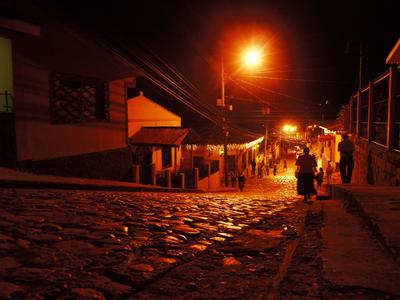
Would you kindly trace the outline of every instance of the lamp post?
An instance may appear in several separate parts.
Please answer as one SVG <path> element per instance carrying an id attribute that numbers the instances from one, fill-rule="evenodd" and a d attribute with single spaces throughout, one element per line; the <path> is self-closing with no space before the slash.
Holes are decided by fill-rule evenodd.
<path id="1" fill-rule="evenodd" d="M 222 126 L 224 138 L 223 152 L 224 156 L 224 180 L 226 188 L 229 184 L 228 175 L 228 147 L 227 147 L 229 132 L 227 120 L 227 110 L 231 111 L 233 109 L 232 105 L 225 105 L 225 93 L 226 75 L 224 65 L 224 57 L 222 52 L 221 54 L 221 99 L 217 99 L 217 106 L 221 107 L 222 111 Z M 252 48 L 246 50 L 243 55 L 243 61 L 244 65 L 249 66 L 254 66 L 259 63 L 261 58 L 259 49 Z"/>
<path id="2" fill-rule="evenodd" d="M 267 156 L 267 152 L 268 134 L 268 128 L 267 117 L 270 113 L 270 108 L 271 107 L 267 106 L 263 108 L 262 113 L 263 114 L 265 118 L 264 127 L 265 131 L 264 146 L 264 155 L 265 163 L 267 163 L 267 159 L 266 161 Z"/>
<path id="3" fill-rule="evenodd" d="M 227 147 L 229 131 L 228 132 L 226 114 L 227 107 L 225 104 L 225 77 L 224 62 L 223 55 L 221 55 L 221 103 L 220 105 L 222 109 L 222 126 L 224 138 L 223 153 L 224 151 L 224 179 L 225 185 L 227 188 L 229 184 L 228 173 L 228 158 Z"/>

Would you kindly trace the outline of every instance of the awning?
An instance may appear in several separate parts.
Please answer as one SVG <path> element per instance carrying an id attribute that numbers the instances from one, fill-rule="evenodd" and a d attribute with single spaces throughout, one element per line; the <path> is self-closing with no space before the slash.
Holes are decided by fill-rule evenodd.
<path id="1" fill-rule="evenodd" d="M 172 146 L 176 147 L 181 145 L 183 140 L 191 130 L 187 128 L 175 127 L 142 127 L 138 132 L 129 138 L 130 144 L 135 145 L 160 146 Z"/>

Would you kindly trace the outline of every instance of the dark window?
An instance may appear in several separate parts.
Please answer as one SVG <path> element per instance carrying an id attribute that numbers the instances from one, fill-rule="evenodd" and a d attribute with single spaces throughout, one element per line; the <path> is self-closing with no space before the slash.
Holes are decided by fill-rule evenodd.
<path id="1" fill-rule="evenodd" d="M 360 112 L 359 133 L 360 137 L 367 138 L 368 134 L 368 106 L 369 92 L 369 88 L 361 93 L 360 102 Z"/>
<path id="2" fill-rule="evenodd" d="M 372 127 L 372 140 L 380 144 L 386 145 L 387 141 L 387 131 L 388 109 L 388 101 L 389 77 L 388 75 L 374 84 L 373 89 L 372 104 L 373 102 L 373 114 L 372 118 L 373 122 Z"/>
<path id="3" fill-rule="evenodd" d="M 109 120 L 109 101 L 108 84 L 100 81 L 96 79 L 67 74 L 55 73 L 50 76 L 51 92 L 50 101 L 52 121 L 55 123 L 78 123 L 104 121 Z"/>
<path id="4" fill-rule="evenodd" d="M 246 169 L 246 159 L 245 154 L 243 154 L 242 159 L 242 169 Z"/>
<path id="5" fill-rule="evenodd" d="M 211 162 L 211 167 L 210 165 L 211 171 L 210 169 L 211 173 L 212 174 L 213 174 L 219 171 L 219 160 L 214 160 L 212 161 Z"/>
<path id="6" fill-rule="evenodd" d="M 204 164 L 204 158 L 199 156 L 194 156 L 193 158 L 193 162 L 194 168 L 199 168 L 200 166 Z"/>
<path id="7" fill-rule="evenodd" d="M 162 168 L 166 168 L 172 166 L 172 148 L 170 147 L 162 147 Z"/>
<path id="8" fill-rule="evenodd" d="M 227 160 L 228 171 L 234 171 L 236 170 L 235 165 L 236 159 L 235 155 L 228 155 Z"/>
<path id="9" fill-rule="evenodd" d="M 250 165 L 253 159 L 253 154 L 252 156 L 253 152 L 251 148 L 248 152 L 248 164 Z"/>

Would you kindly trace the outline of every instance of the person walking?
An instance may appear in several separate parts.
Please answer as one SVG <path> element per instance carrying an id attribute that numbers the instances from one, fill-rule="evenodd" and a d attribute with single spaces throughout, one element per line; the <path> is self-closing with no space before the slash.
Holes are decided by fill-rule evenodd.
<path id="1" fill-rule="evenodd" d="M 245 178 L 243 171 L 241 171 L 238 177 L 238 182 L 240 191 L 243 191 L 244 188 Z"/>
<path id="2" fill-rule="evenodd" d="M 262 178 L 262 164 L 260 160 L 257 165 L 257 174 L 258 178 Z"/>
<path id="3" fill-rule="evenodd" d="M 326 169 L 326 174 L 327 184 L 330 184 L 331 182 L 331 177 L 333 173 L 333 169 L 330 163 L 330 162 L 329 160 L 328 165 Z"/>
<path id="4" fill-rule="evenodd" d="M 298 157 L 295 164 L 297 167 L 296 171 L 297 183 L 297 192 L 299 195 L 303 195 L 304 199 L 303 200 L 304 203 L 309 203 L 308 200 L 311 200 L 311 195 L 316 194 L 316 191 L 314 185 L 314 173 L 316 172 L 316 168 L 317 164 L 314 156 L 309 155 L 310 149 L 306 146 L 303 151 L 304 154 Z"/>
<path id="5" fill-rule="evenodd" d="M 231 171 L 230 176 L 231 174 L 231 181 L 232 187 L 236 187 L 236 180 L 237 178 L 236 173 L 235 171 Z"/>
<path id="6" fill-rule="evenodd" d="M 251 174 L 254 178 L 255 175 L 256 167 L 256 162 L 257 161 L 253 160 L 251 162 Z"/>
<path id="7" fill-rule="evenodd" d="M 342 135 L 342 140 L 338 145 L 338 150 L 340 153 L 340 169 L 341 179 L 343 184 L 346 184 L 351 182 L 352 174 L 354 167 L 353 153 L 354 151 L 354 144 L 350 139 L 349 141 L 349 137 L 346 133 Z"/>
<path id="8" fill-rule="evenodd" d="M 319 190 L 322 186 L 323 179 L 324 173 L 322 168 L 319 168 L 319 172 L 315 175 L 315 178 L 317 182 L 317 187 Z"/>

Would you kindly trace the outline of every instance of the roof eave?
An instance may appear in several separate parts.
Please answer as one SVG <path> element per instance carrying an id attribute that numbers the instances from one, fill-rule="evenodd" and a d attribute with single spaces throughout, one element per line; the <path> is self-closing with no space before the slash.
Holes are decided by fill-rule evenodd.
<path id="1" fill-rule="evenodd" d="M 386 59 L 386 64 L 400 64 L 400 38 L 399 38 L 396 44 L 393 48 L 389 54 Z"/>

